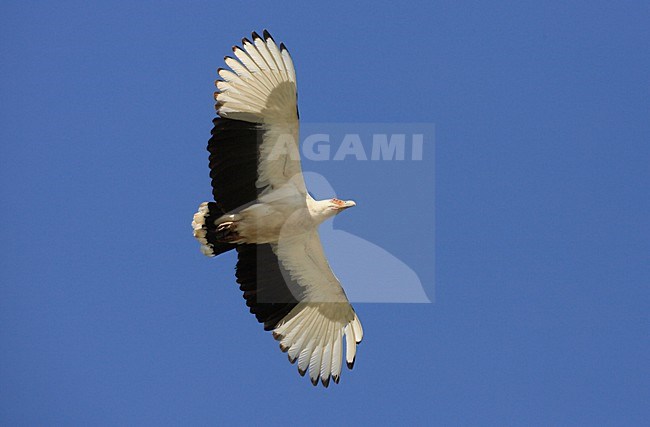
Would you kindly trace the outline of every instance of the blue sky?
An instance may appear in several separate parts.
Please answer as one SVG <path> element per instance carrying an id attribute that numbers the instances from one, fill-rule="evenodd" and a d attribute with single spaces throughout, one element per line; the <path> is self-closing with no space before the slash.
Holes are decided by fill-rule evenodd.
<path id="1" fill-rule="evenodd" d="M 650 67 L 650 10 L 645 2 L 408 2 L 324 2 L 312 5 L 279 1 L 263 7 L 250 2 L 4 2 L 0 6 L 0 218 L 0 421 L 5 425 L 138 425 L 290 423 L 489 425 L 638 425 L 648 420 L 650 232 L 650 97 L 648 85 Z M 191 214 L 210 195 L 206 146 L 213 116 L 212 83 L 230 47 L 251 32 L 267 28 L 290 48 L 298 71 L 300 118 L 314 123 L 435 123 L 435 153 L 407 170 L 391 161 L 373 166 L 355 161 L 312 163 L 342 197 L 357 199 L 359 206 L 336 219 L 334 227 L 384 247 L 415 270 L 434 304 L 355 304 L 366 331 L 354 371 L 345 371 L 340 385 L 314 389 L 295 369 L 245 308 L 233 277 L 234 256 L 205 259 L 191 235 Z"/>

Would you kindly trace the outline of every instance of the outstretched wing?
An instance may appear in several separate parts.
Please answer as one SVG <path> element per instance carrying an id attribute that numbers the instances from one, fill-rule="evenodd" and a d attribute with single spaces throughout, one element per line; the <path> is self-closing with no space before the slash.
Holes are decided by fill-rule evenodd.
<path id="1" fill-rule="evenodd" d="M 256 201 L 261 193 L 267 193 L 275 186 L 279 187 L 300 171 L 300 161 L 288 161 L 280 172 L 274 165 L 285 162 L 281 150 L 276 149 L 277 161 L 269 161 L 264 152 L 271 152 L 278 135 L 288 134 L 290 146 L 297 154 L 298 121 L 297 114 L 295 72 L 289 53 L 283 45 L 279 49 L 268 33 L 264 32 L 264 41 L 259 35 L 253 34 L 254 43 L 244 39 L 244 50 L 238 47 L 232 48 L 237 59 L 226 57 L 226 63 L 234 70 L 219 69 L 219 74 L 222 79 L 215 82 L 218 90 L 215 94 L 217 114 L 208 147 L 210 154 L 210 171 L 214 199 L 222 213 L 230 212 Z M 290 292 L 279 262 L 270 245 L 243 244 L 236 247 L 238 258 L 236 269 L 237 282 L 251 311 L 267 330 L 273 329 L 279 321 L 295 307 L 298 302 Z"/>
<path id="2" fill-rule="evenodd" d="M 356 344 L 361 342 L 363 335 L 362 327 L 339 282 L 329 266 L 317 230 L 313 232 L 296 236 L 281 237 L 277 244 L 272 246 L 278 258 L 289 275 L 285 280 L 292 293 L 300 303 L 276 327 L 274 334 L 280 342 L 281 349 L 287 352 L 292 363 L 298 360 L 298 371 L 304 375 L 308 368 L 311 381 L 315 384 L 319 378 L 324 385 L 328 384 L 331 376 L 335 382 L 339 381 L 343 348 L 342 344 L 345 337 L 346 345 L 346 361 L 349 368 L 353 368 L 356 352 Z"/>
<path id="3" fill-rule="evenodd" d="M 282 43 L 279 48 L 269 33 L 264 31 L 264 39 L 256 33 L 252 34 L 253 41 L 243 38 L 241 47 L 233 47 L 235 58 L 225 57 L 225 63 L 233 70 L 219 69 L 218 73 L 222 80 L 216 80 L 217 91 L 215 95 L 217 111 L 220 117 L 254 123 L 260 131 L 258 174 L 256 185 L 258 189 L 273 190 L 289 183 L 302 193 L 307 194 L 302 174 L 299 152 L 299 124 L 298 119 L 296 78 L 293 62 L 286 48 Z"/>

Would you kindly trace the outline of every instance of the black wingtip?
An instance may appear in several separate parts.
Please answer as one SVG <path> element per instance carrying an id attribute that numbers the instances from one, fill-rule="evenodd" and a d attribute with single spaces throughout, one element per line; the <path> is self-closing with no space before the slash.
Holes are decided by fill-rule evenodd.
<path id="1" fill-rule="evenodd" d="M 266 40 L 270 39 L 274 41 L 273 37 L 272 37 L 268 31 L 269 30 L 264 29 L 263 32 L 264 39 Z"/>
<path id="2" fill-rule="evenodd" d="M 281 42 L 280 47 L 281 51 L 282 50 L 288 51 L 285 45 L 283 45 L 285 44 Z"/>
<path id="3" fill-rule="evenodd" d="M 336 375 L 337 376 L 333 376 L 333 379 L 336 384 L 338 384 L 340 380 L 340 376 Z"/>
<path id="4" fill-rule="evenodd" d="M 252 36 L 253 40 L 258 39 L 262 39 L 257 32 L 253 31 L 252 34 Z"/>
<path id="5" fill-rule="evenodd" d="M 252 44 L 250 40 L 248 38 L 244 37 L 241 41 L 242 45 L 243 45 L 247 44 L 245 43 Z"/>
<path id="6" fill-rule="evenodd" d="M 288 359 L 291 364 L 294 364 L 296 362 L 297 358 L 292 358 L 288 353 L 287 357 L 288 355 Z"/>
<path id="7" fill-rule="evenodd" d="M 304 377 L 306 372 L 306 370 L 301 370 L 303 369 L 298 368 L 298 373 L 299 371 L 300 376 Z"/>
<path id="8" fill-rule="evenodd" d="M 347 362 L 346 360 L 346 364 L 348 368 L 349 369 L 353 369 L 355 363 L 356 357 L 354 357 L 352 362 Z"/>
<path id="9" fill-rule="evenodd" d="M 331 376 L 329 376 L 325 379 L 324 380 L 321 376 L 321 381 L 322 385 L 326 388 L 328 388 L 330 381 Z"/>
<path id="10" fill-rule="evenodd" d="M 314 379 L 312 378 L 310 378 L 310 380 L 313 386 L 317 386 L 319 379 L 318 377 Z"/>

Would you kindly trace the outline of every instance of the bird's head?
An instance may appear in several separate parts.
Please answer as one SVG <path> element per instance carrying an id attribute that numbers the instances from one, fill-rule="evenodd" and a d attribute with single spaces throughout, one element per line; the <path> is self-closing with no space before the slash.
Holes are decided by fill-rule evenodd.
<path id="1" fill-rule="evenodd" d="M 329 200 L 328 208 L 336 214 L 337 214 L 348 208 L 356 206 L 355 202 L 350 200 L 346 201 L 341 200 L 336 198 L 333 198 Z"/>
<path id="2" fill-rule="evenodd" d="M 344 210 L 357 205 L 354 201 L 345 201 L 334 198 L 332 199 L 328 199 L 317 201 L 312 200 L 310 204 L 309 210 L 312 216 L 319 224 L 328 219 L 338 214 Z"/>

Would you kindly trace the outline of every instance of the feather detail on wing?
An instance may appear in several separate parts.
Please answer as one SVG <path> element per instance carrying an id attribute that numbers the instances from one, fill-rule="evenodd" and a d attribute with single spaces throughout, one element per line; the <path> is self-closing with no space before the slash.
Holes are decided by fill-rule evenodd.
<path id="1" fill-rule="evenodd" d="M 291 363 L 298 362 L 299 374 L 304 375 L 308 370 L 311 383 L 316 385 L 320 379 L 321 383 L 327 387 L 331 379 L 338 383 L 341 375 L 343 352 L 343 338 L 346 342 L 345 357 L 348 368 L 353 368 L 356 352 L 356 346 L 362 339 L 361 325 L 351 306 L 347 303 L 317 303 L 301 302 L 286 316 L 279 322 L 273 333 L 274 337 L 279 341 L 281 350 L 287 353 Z"/>
<path id="2" fill-rule="evenodd" d="M 281 350 L 288 352 L 289 360 L 293 362 L 298 361 L 299 372 L 303 375 L 309 370 L 310 379 L 315 386 L 319 379 L 325 387 L 329 384 L 330 376 L 337 383 L 340 377 L 343 346 L 341 341 L 346 340 L 345 358 L 348 368 L 353 368 L 356 352 L 356 345 L 362 340 L 363 334 L 362 327 L 339 282 L 331 270 L 324 253 L 317 230 L 309 233 L 281 238 L 277 244 L 272 246 L 281 263 L 291 277 L 286 283 L 292 283 L 292 293 L 300 302 L 278 325 L 274 331 L 274 335 L 280 342 Z"/>
<path id="3" fill-rule="evenodd" d="M 294 66 L 290 56 L 284 45 L 277 46 L 268 32 L 264 31 L 264 38 L 254 32 L 252 36 L 253 41 L 242 39 L 242 47 L 233 47 L 234 58 L 226 57 L 225 62 L 232 70 L 219 69 L 218 74 L 222 80 L 217 80 L 215 84 L 218 90 L 215 94 L 217 112 L 221 117 L 240 120 L 258 124 L 263 131 L 260 143 L 257 188 L 266 188 L 270 191 L 289 183 L 297 188 L 301 193 L 307 194 L 302 174 L 299 151 L 299 128 L 297 106 L 297 91 Z"/>

